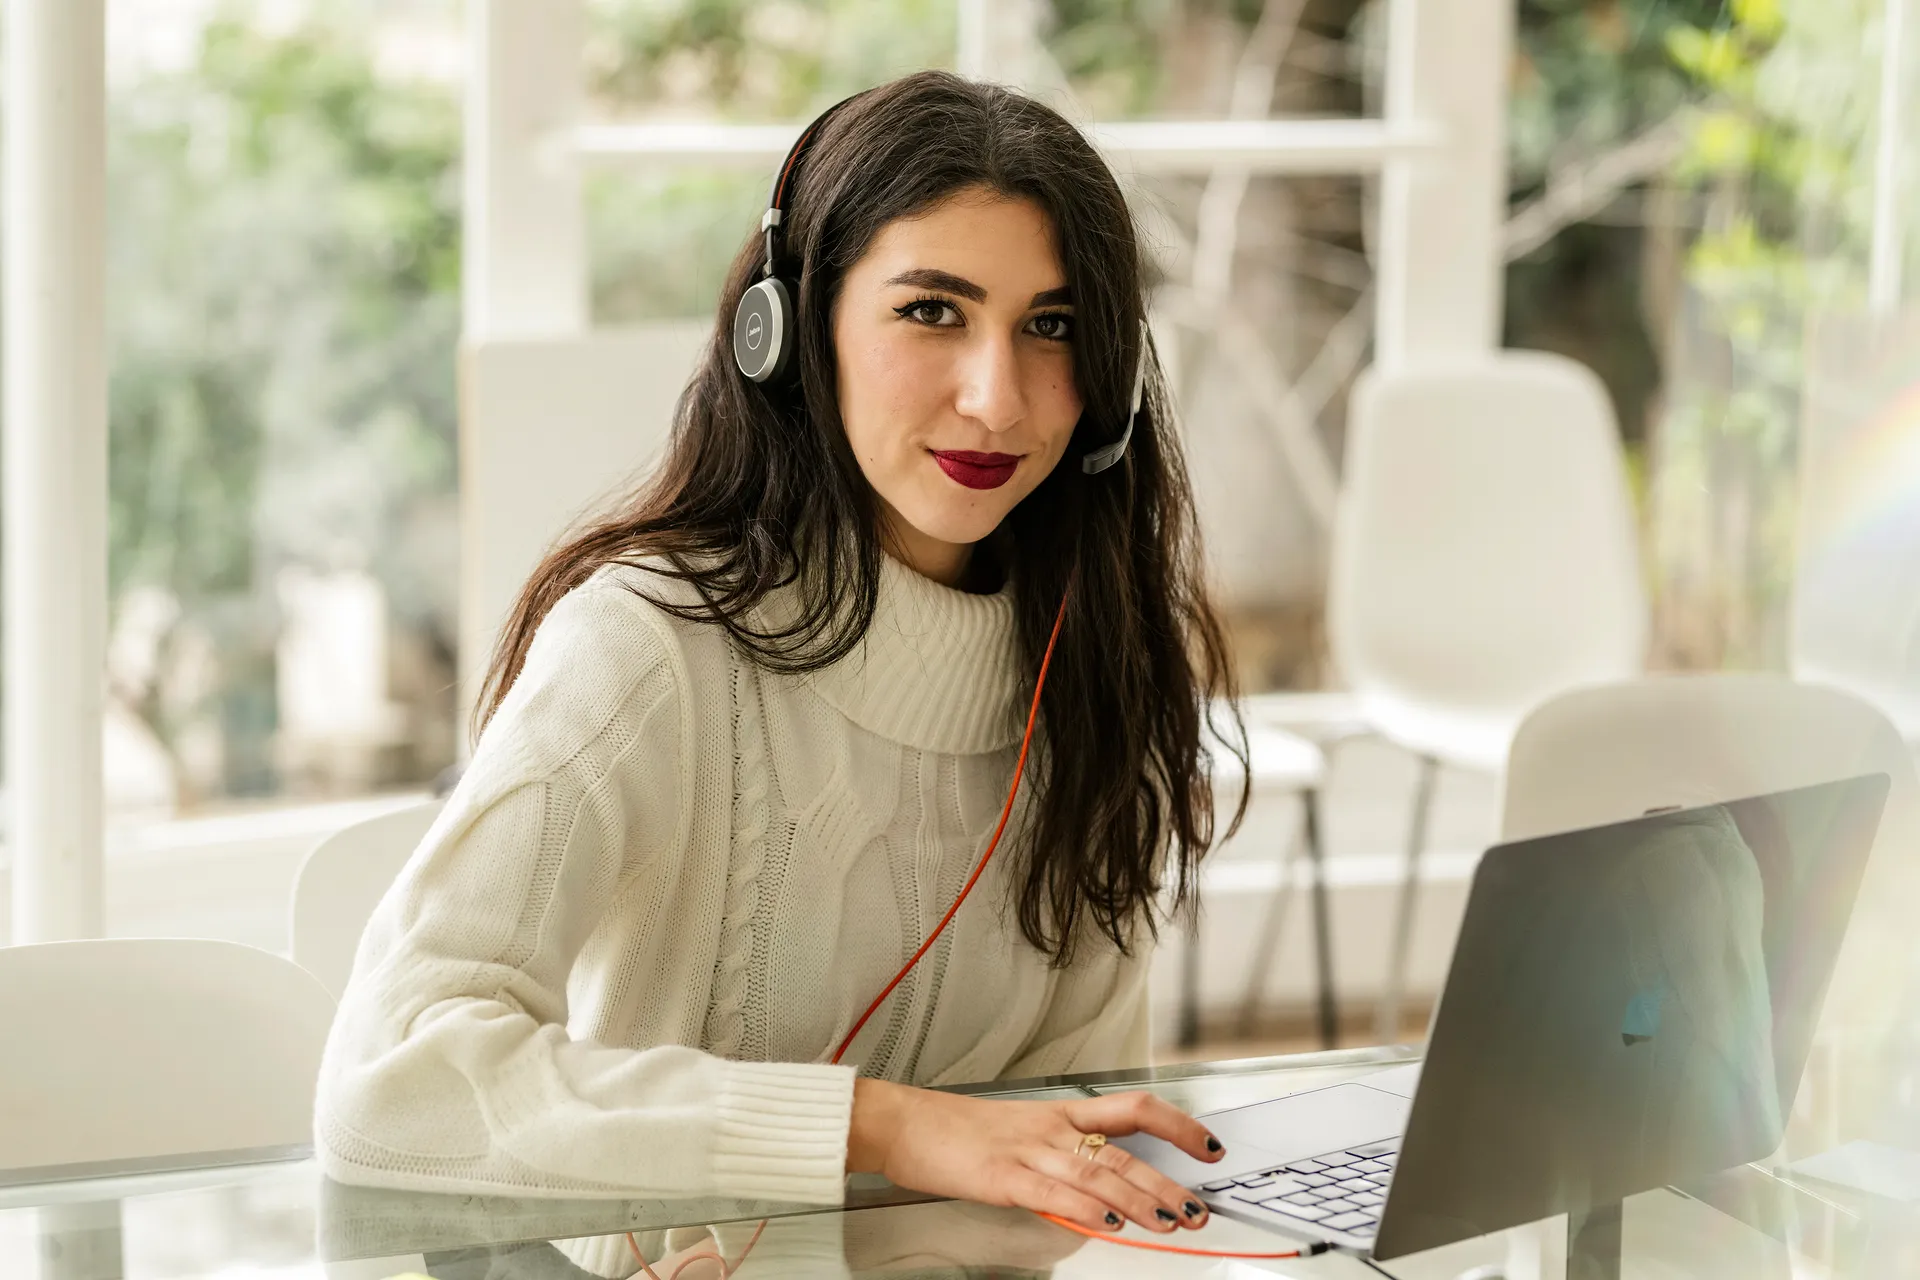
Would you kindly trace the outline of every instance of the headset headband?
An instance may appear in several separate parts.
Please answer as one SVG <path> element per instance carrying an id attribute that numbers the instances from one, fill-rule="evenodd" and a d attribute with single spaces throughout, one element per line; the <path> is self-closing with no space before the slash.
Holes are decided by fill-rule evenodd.
<path id="1" fill-rule="evenodd" d="M 763 278 L 776 277 L 777 237 L 784 223 L 786 210 L 791 197 L 789 189 L 793 184 L 802 160 L 813 138 L 834 114 L 867 91 L 863 91 L 841 100 L 820 113 L 797 137 L 775 177 L 761 222 L 765 240 L 765 261 L 763 265 Z"/>

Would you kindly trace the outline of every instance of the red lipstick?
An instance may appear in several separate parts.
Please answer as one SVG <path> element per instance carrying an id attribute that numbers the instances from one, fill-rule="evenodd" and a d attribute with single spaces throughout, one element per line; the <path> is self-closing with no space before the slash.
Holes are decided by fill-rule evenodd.
<path id="1" fill-rule="evenodd" d="M 999 487 L 1011 478 L 1020 460 L 1019 456 L 999 453 L 984 453 L 960 450 L 952 451 L 936 450 L 931 451 L 938 465 L 949 478 L 970 489 L 985 490 Z"/>

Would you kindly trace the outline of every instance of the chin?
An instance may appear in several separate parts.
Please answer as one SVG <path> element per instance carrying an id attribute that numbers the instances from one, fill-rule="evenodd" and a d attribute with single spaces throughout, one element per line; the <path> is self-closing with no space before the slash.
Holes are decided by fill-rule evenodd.
<path id="1" fill-rule="evenodd" d="M 1003 509 L 997 502 L 991 512 L 974 508 L 958 511 L 942 506 L 902 513 L 913 527 L 924 536 L 952 545 L 973 545 L 988 537 L 1004 520 L 1010 505 Z"/>
<path id="2" fill-rule="evenodd" d="M 924 524 L 916 523 L 915 527 L 926 536 L 952 545 L 973 545 L 985 540 L 1002 522 L 995 520 L 988 522 L 971 521 L 950 523 L 935 521 Z"/>

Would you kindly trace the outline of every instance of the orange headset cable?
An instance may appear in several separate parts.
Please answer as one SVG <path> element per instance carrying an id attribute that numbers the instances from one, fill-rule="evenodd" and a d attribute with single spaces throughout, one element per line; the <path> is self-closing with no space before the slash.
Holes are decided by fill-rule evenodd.
<path id="1" fill-rule="evenodd" d="M 1043 657 L 1010 790 L 998 824 L 985 850 L 969 878 L 941 921 L 859 1018 L 837 1048 L 830 1061 L 839 1064 L 854 1039 L 881 1005 L 919 962 L 951 921 L 974 887 L 995 851 L 1011 815 L 1028 755 L 1042 692 L 1054 650 L 1065 616 L 1068 596 L 1063 596 Z M 681 1268 L 694 1261 L 711 1258 L 719 1263 L 724 1280 L 743 1262 L 767 1224 L 763 1219 L 739 1259 L 730 1265 L 719 1254 L 701 1253 L 682 1261 Z M 625 1239 L 648 1280 L 662 1280 L 642 1256 L 633 1233 L 628 1232 Z M 679 1268 L 667 1280 L 677 1280 Z"/>
<path id="2" fill-rule="evenodd" d="M 1277 1252 L 1232 1251 L 1197 1249 L 1149 1240 L 1118 1238 L 1105 1232 L 1095 1230 L 1050 1213 L 1035 1210 L 1036 1215 L 1083 1236 L 1117 1245 L 1179 1255 L 1231 1259 L 1264 1260 L 1280 1260 L 1316 1256 L 1331 1251 L 1332 1245 L 1325 1242 L 1316 1242 L 1287 1251 Z"/>
<path id="3" fill-rule="evenodd" d="M 1071 584 L 1057 613 L 1041 663 L 1011 786 L 1000 818 L 986 848 L 967 881 L 939 923 L 861 1015 L 833 1053 L 830 1062 L 838 1065 L 861 1030 L 944 932 L 986 869 L 1010 820 L 1031 745 L 1044 685 L 1071 594 Z M 1118 1245 L 1171 1254 L 1232 1259 L 1276 1260 L 1315 1256 L 1330 1251 L 1331 1245 L 1321 1242 L 1282 1252 L 1220 1251 L 1188 1248 L 1149 1240 L 1121 1239 L 1046 1212 L 1034 1211 L 1040 1217 L 1086 1237 Z M 711 1258 L 719 1263 L 724 1280 L 743 1262 L 767 1224 L 763 1219 L 740 1258 L 730 1265 L 718 1254 L 699 1254 L 682 1261 L 681 1268 L 695 1261 Z M 626 1240 L 649 1280 L 661 1280 L 643 1258 L 631 1232 Z M 679 1267 L 667 1280 L 678 1280 Z"/>
<path id="4" fill-rule="evenodd" d="M 952 920 L 979 880 L 995 851 L 1008 822 L 1014 806 L 1037 719 L 1041 695 L 1071 593 L 1071 585 L 1063 597 L 1043 656 L 1012 782 L 1000 819 L 985 850 L 969 878 L 944 916 L 913 955 L 866 1009 L 841 1042 L 830 1060 L 834 1064 L 839 1064 L 855 1038 L 880 1006 L 924 956 Z"/>

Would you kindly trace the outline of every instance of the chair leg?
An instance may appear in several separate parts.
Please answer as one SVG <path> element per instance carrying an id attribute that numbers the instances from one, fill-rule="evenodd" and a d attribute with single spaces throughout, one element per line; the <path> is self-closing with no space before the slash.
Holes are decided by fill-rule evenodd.
<path id="1" fill-rule="evenodd" d="M 1291 901 L 1293 889 L 1293 864 L 1300 842 L 1296 839 L 1282 845 L 1277 867 L 1278 877 L 1273 893 L 1269 898 L 1261 925 L 1254 937 L 1254 953 L 1247 972 L 1239 1015 L 1238 1031 L 1242 1038 L 1252 1037 L 1259 1005 L 1264 994 L 1265 980 L 1271 968 Z"/>
<path id="2" fill-rule="evenodd" d="M 1199 917 L 1200 902 L 1196 901 L 1189 906 L 1190 913 L 1185 926 L 1185 945 L 1181 960 L 1177 1044 L 1183 1048 L 1189 1048 L 1198 1043 L 1199 1037 L 1200 940 Z"/>
<path id="3" fill-rule="evenodd" d="M 1405 990 L 1419 886 L 1420 862 L 1428 838 L 1432 798 L 1438 770 L 1437 758 L 1422 755 L 1419 759 L 1419 770 L 1412 810 L 1404 869 L 1398 896 L 1387 976 L 1377 1013 L 1376 1038 L 1382 1044 L 1397 1043 L 1400 1027 L 1400 1008 Z"/>
<path id="4" fill-rule="evenodd" d="M 1328 881 L 1319 810 L 1319 793 L 1316 787 L 1302 793 L 1304 838 L 1312 879 L 1311 885 L 1320 1036 L 1323 1048 L 1331 1049 L 1337 1046 L 1339 1035 L 1339 1021 L 1333 965 Z"/>

